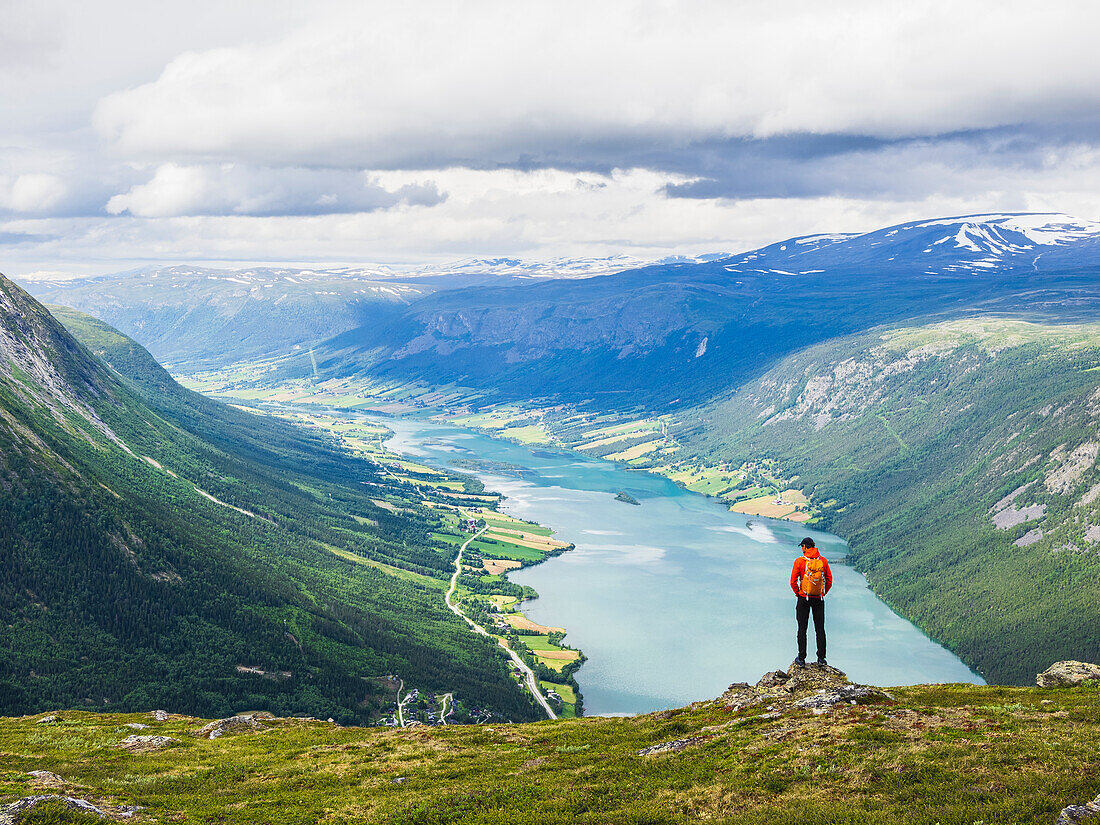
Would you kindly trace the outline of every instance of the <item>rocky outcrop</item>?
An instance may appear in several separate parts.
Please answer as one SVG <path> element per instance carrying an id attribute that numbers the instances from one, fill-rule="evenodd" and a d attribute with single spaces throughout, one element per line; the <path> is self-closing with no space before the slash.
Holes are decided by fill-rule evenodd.
<path id="1" fill-rule="evenodd" d="M 154 735 L 132 735 L 127 737 L 115 746 L 115 747 L 133 752 L 144 752 L 162 749 L 173 744 L 177 744 L 181 741 L 170 737 Z"/>
<path id="2" fill-rule="evenodd" d="M 53 772 L 46 770 L 37 770 L 29 772 L 29 776 L 33 777 L 32 783 L 37 786 L 43 787 L 60 788 L 70 785 L 61 776 Z"/>
<path id="3" fill-rule="evenodd" d="M 1077 825 L 1100 815 L 1100 794 L 1094 800 L 1080 805 L 1074 805 L 1068 806 L 1062 810 L 1057 820 L 1056 825 Z"/>
<path id="4" fill-rule="evenodd" d="M 267 730 L 253 715 L 239 715 L 211 722 L 193 733 L 200 738 L 215 739 L 227 734 L 246 733 Z"/>
<path id="5" fill-rule="evenodd" d="M 1100 680 L 1100 665 L 1078 661 L 1068 660 L 1058 662 L 1052 665 L 1045 671 L 1037 675 L 1036 680 L 1037 685 L 1044 688 L 1055 687 L 1069 687 L 1077 685 L 1087 680 Z"/>
<path id="6" fill-rule="evenodd" d="M 651 746 L 637 751 L 635 755 L 644 756 L 648 756 L 679 751 L 689 747 L 706 741 L 706 737 L 690 737 L 684 739 L 676 740 Z"/>
<path id="7" fill-rule="evenodd" d="M 110 820 L 127 820 L 142 808 L 135 807 L 123 807 L 97 806 L 85 800 L 71 797 L 50 794 L 25 797 L 14 802 L 0 806 L 0 825 L 18 825 L 23 819 L 26 812 L 40 805 L 51 802 L 57 802 L 67 809 L 97 816 Z"/>
<path id="8" fill-rule="evenodd" d="M 825 711 L 837 705 L 846 704 L 864 704 L 885 699 L 889 699 L 889 695 L 877 689 L 858 685 L 848 685 L 835 690 L 825 690 L 816 694 L 805 697 L 792 703 L 793 707 L 811 709 L 816 713 Z"/>
<path id="9" fill-rule="evenodd" d="M 37 720 L 36 724 L 56 724 L 62 721 L 61 717 L 58 715 L 48 715 Z"/>
<path id="10" fill-rule="evenodd" d="M 789 709 L 809 709 L 817 713 L 823 713 L 838 705 L 860 704 L 891 700 L 889 694 L 877 688 L 851 683 L 842 671 L 827 665 L 801 665 L 793 663 L 786 671 L 778 670 L 767 673 L 753 686 L 743 683 L 732 684 L 719 700 L 734 712 L 757 705 L 766 705 L 768 711 L 777 713 Z"/>
<path id="11" fill-rule="evenodd" d="M 164 722 L 168 720 L 169 716 L 168 712 L 164 710 L 158 709 L 151 712 L 151 714 L 155 722 Z"/>

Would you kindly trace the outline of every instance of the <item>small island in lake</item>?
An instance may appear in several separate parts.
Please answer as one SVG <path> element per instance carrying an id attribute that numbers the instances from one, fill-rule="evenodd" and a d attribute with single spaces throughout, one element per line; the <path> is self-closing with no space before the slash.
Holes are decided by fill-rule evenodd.
<path id="1" fill-rule="evenodd" d="M 628 493 L 624 491 L 621 491 L 616 495 L 615 500 L 634 505 L 640 505 L 640 502 Z"/>

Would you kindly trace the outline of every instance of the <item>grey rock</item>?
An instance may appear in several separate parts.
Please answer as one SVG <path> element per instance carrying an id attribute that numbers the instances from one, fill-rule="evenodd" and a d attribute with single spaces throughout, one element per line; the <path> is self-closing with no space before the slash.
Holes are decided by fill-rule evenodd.
<path id="1" fill-rule="evenodd" d="M 787 673 L 781 670 L 777 670 L 766 673 L 757 683 L 755 688 L 759 689 L 775 687 L 785 683 L 789 677 Z"/>
<path id="2" fill-rule="evenodd" d="M 109 814 L 100 808 L 82 799 L 50 794 L 25 797 L 14 802 L 4 805 L 0 805 L 0 825 L 17 825 L 22 819 L 23 813 L 41 804 L 52 801 L 59 801 L 70 810 L 93 814 L 102 818 L 108 818 Z M 124 808 L 116 810 L 116 815 L 125 818 L 132 816 L 139 808 Z"/>
<path id="3" fill-rule="evenodd" d="M 54 772 L 44 770 L 29 771 L 29 775 L 36 780 L 36 784 L 53 786 L 58 785 L 63 785 L 67 784 L 63 778 Z"/>
<path id="4" fill-rule="evenodd" d="M 149 729 L 149 725 L 138 723 L 127 723 L 126 727 L 137 730 L 144 730 Z"/>
<path id="5" fill-rule="evenodd" d="M 644 748 L 636 752 L 636 755 L 643 756 L 649 756 L 664 753 L 678 752 L 686 748 L 700 743 L 706 741 L 706 737 L 690 737 L 685 739 L 675 740 Z"/>
<path id="6" fill-rule="evenodd" d="M 158 722 L 164 722 L 168 720 L 169 715 L 167 711 L 158 709 L 153 711 L 152 712 L 153 719 Z"/>
<path id="7" fill-rule="evenodd" d="M 796 700 L 792 703 L 794 708 L 821 710 L 828 709 L 840 704 L 862 704 L 892 698 L 887 694 L 880 690 L 859 685 L 848 685 L 834 690 L 830 690 Z"/>
<path id="8" fill-rule="evenodd" d="M 49 715 L 37 720 L 36 724 L 56 724 L 62 721 L 61 717 L 58 715 Z"/>
<path id="9" fill-rule="evenodd" d="M 194 733 L 200 738 L 215 739 L 226 734 L 250 732 L 265 730 L 266 728 L 250 715 L 240 715 L 219 720 L 209 723 Z"/>
<path id="10" fill-rule="evenodd" d="M 1076 825 L 1094 817 L 1100 815 L 1100 794 L 1093 800 L 1080 805 L 1074 805 L 1068 806 L 1062 810 L 1056 822 L 1056 825 Z"/>
<path id="11" fill-rule="evenodd" d="M 846 674 L 837 668 L 827 665 L 819 665 L 815 663 L 803 665 L 792 664 L 788 671 L 788 678 L 782 686 L 789 693 L 828 688 L 849 684 Z"/>
<path id="12" fill-rule="evenodd" d="M 1078 661 L 1068 660 L 1058 662 L 1052 665 L 1045 671 L 1037 675 L 1036 682 L 1039 687 L 1070 687 L 1081 683 L 1086 680 L 1100 680 L 1100 665 Z"/>
<path id="13" fill-rule="evenodd" d="M 115 746 L 115 747 L 135 752 L 141 752 L 161 749 L 173 744 L 177 744 L 181 741 L 170 737 L 154 735 L 132 735 L 127 737 Z"/>

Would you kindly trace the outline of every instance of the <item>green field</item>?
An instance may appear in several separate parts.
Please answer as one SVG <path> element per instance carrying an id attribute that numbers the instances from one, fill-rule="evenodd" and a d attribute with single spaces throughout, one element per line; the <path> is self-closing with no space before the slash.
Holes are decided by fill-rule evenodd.
<path id="1" fill-rule="evenodd" d="M 526 562 L 537 562 L 545 558 L 546 554 L 538 550 L 519 545 L 502 542 L 477 539 L 471 544 L 471 548 L 482 554 L 485 558 L 493 558 L 508 559 Z"/>
<path id="2" fill-rule="evenodd" d="M 490 526 L 496 526 L 506 529 L 519 530 L 524 533 L 542 536 L 551 536 L 554 532 L 551 528 L 525 522 L 504 515 L 491 512 L 483 512 L 475 515 Z"/>
<path id="3" fill-rule="evenodd" d="M 528 425 L 517 427 L 509 427 L 500 432 L 503 437 L 512 439 L 524 444 L 547 444 L 551 443 L 551 439 L 544 428 L 538 425 Z"/>
<path id="4" fill-rule="evenodd" d="M 565 703 L 572 705 L 576 703 L 576 696 L 575 692 L 571 686 L 547 681 L 539 681 L 542 687 L 555 690 L 562 698 Z"/>

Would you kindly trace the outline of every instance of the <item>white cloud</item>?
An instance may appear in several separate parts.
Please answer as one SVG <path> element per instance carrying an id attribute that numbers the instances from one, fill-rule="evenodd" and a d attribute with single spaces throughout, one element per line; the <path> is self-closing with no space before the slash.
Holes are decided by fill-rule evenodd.
<path id="1" fill-rule="evenodd" d="M 487 0 L 461 4 L 443 2 L 322 4 L 313 23 L 274 41 L 184 53 L 170 62 L 157 80 L 105 97 L 95 112 L 95 126 L 119 153 L 153 157 L 209 157 L 276 164 L 319 163 L 378 168 L 462 163 L 489 164 L 592 157 L 611 147 L 647 146 L 663 152 L 692 141 L 802 133 L 858 134 L 891 138 L 1093 117 L 1100 113 L 1100 50 L 1095 48 L 1100 6 L 1092 2 L 932 1 L 905 4 L 874 2 L 707 2 Z"/>
<path id="2" fill-rule="evenodd" d="M 1082 0 L 1048 2 L 809 0 L 603 0 L 480 0 L 462 4 L 431 0 L 408 4 L 331 0 L 299 4 L 230 0 L 180 2 L 8 0 L 0 10 L 0 216 L 4 265 L 15 271 L 120 268 L 148 260 L 435 261 L 470 255 L 659 255 L 741 249 L 804 232 L 869 229 L 896 221 L 978 211 L 1044 209 L 1100 218 L 1100 51 L 1093 43 L 1100 5 Z"/>
<path id="3" fill-rule="evenodd" d="M 42 173 L 26 173 L 12 177 L 0 177 L 0 209 L 30 213 L 49 212 L 62 202 L 68 193 L 67 186 L 62 179 L 54 175 Z"/>
<path id="4" fill-rule="evenodd" d="M 325 214 L 343 212 L 366 212 L 393 207 L 400 204 L 430 206 L 441 202 L 444 198 L 432 183 L 406 183 L 390 191 L 377 184 L 372 176 L 365 173 L 351 174 L 334 170 L 253 168 L 231 164 L 211 165 L 184 165 L 169 163 L 160 166 L 150 180 L 110 199 L 105 207 L 113 216 L 124 213 L 144 217 L 162 217 L 208 215 L 249 215 L 256 216 Z"/>
<path id="5" fill-rule="evenodd" d="M 980 196 L 967 189 L 896 199 L 839 197 L 720 199 L 678 199 L 653 196 L 662 185 L 683 179 L 646 170 L 621 171 L 606 176 L 547 170 L 532 171 L 447 169 L 432 174 L 449 198 L 431 209 L 403 205 L 373 212 L 276 217 L 220 216 L 146 218 L 132 217 L 15 220 L 0 224 L 0 234 L 41 238 L 36 242 L 4 247 L 8 274 L 45 270 L 67 270 L 87 274 L 115 271 L 148 262 L 347 263 L 420 263 L 502 255 L 542 259 L 553 257 L 628 254 L 643 258 L 744 250 L 794 235 L 836 231 L 867 231 L 906 220 L 987 211 L 1064 211 L 1088 218 L 1100 217 L 1100 167 L 1094 158 L 1074 154 L 1054 177 L 1039 170 L 994 179 L 990 168 L 971 184 L 982 189 Z M 421 179 L 418 173 L 388 172 L 379 174 L 378 185 L 392 191 Z"/>

